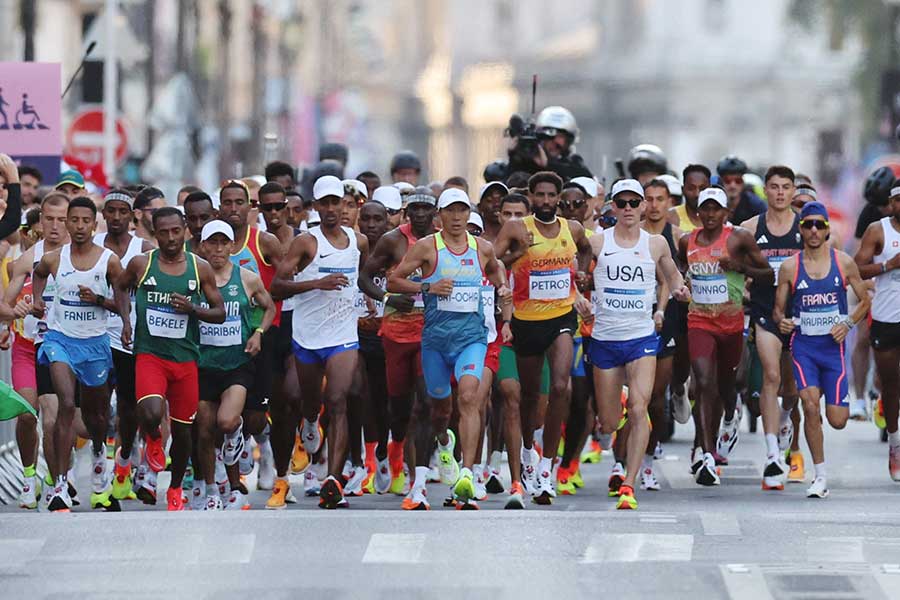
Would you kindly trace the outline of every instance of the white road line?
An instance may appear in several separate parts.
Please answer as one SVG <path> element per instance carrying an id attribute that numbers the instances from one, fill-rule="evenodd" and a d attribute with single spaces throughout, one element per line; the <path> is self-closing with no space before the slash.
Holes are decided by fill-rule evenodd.
<path id="1" fill-rule="evenodd" d="M 692 557 L 693 541 L 693 535 L 685 534 L 651 534 L 630 533 L 626 534 L 603 534 L 594 536 L 586 549 L 580 563 L 666 561 L 690 561 Z"/>
<path id="2" fill-rule="evenodd" d="M 419 562 L 421 554 L 426 538 L 426 534 L 373 534 L 370 539 L 365 553 L 362 559 L 362 563 L 378 563 L 407 564 Z"/>
<path id="3" fill-rule="evenodd" d="M 896 569 L 897 565 L 872 564 L 871 567 L 872 576 L 880 587 L 882 592 L 887 600 L 900 600 L 900 570 Z"/>
<path id="4" fill-rule="evenodd" d="M 809 537 L 807 541 L 807 562 L 839 562 L 843 563 L 854 562 L 864 562 L 863 546 L 864 538 L 860 537 Z"/>
<path id="5" fill-rule="evenodd" d="M 698 487 L 689 469 L 689 464 L 686 462 L 665 460 L 663 461 L 655 461 L 655 465 L 662 474 L 666 482 L 674 489 L 692 489 Z"/>
<path id="6" fill-rule="evenodd" d="M 656 524 L 675 524 L 679 521 L 675 518 L 652 518 L 643 517 L 639 519 L 641 523 Z"/>
<path id="7" fill-rule="evenodd" d="M 773 598 L 763 575 L 759 568 L 755 565 L 733 564 L 719 566 L 722 577 L 731 600 L 772 600 Z"/>
<path id="8" fill-rule="evenodd" d="M 730 535 L 737 536 L 741 535 L 741 530 L 736 515 L 729 513 L 723 513 L 701 512 L 700 517 L 704 535 Z"/>

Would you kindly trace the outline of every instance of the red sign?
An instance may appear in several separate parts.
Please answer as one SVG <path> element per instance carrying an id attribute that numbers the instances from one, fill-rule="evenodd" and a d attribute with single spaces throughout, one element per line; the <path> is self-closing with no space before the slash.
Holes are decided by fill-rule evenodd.
<path id="1" fill-rule="evenodd" d="M 65 149 L 64 157 L 67 162 L 100 167 L 103 165 L 103 153 L 104 141 L 103 128 L 104 114 L 102 110 L 87 110 L 76 116 L 66 132 Z M 122 164 L 127 154 L 127 136 L 123 121 L 117 118 L 116 123 L 115 159 L 117 164 Z"/>

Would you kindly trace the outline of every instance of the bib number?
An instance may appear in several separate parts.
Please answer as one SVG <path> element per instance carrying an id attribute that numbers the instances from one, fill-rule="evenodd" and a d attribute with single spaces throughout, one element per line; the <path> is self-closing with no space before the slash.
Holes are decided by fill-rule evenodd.
<path id="1" fill-rule="evenodd" d="M 778 286 L 779 276 L 779 271 L 781 266 L 785 260 L 789 257 L 780 256 L 776 257 L 769 257 L 768 262 L 770 266 L 774 272 L 774 286 Z"/>
<path id="2" fill-rule="evenodd" d="M 200 344 L 205 346 L 224 347 L 238 346 L 242 344 L 242 326 L 240 317 L 234 320 L 226 320 L 226 322 L 221 324 L 214 324 L 201 322 L 199 326 L 200 332 Z"/>
<path id="3" fill-rule="evenodd" d="M 155 308 L 146 308 L 146 320 L 149 332 L 152 336 L 173 339 L 184 339 L 186 336 L 189 317 L 185 314 L 167 311 Z"/>
<path id="4" fill-rule="evenodd" d="M 529 275 L 529 299 L 542 301 L 563 300 L 569 297 L 571 290 L 571 272 L 567 269 L 561 269 L 549 271 L 532 271 Z"/>
<path id="5" fill-rule="evenodd" d="M 845 317 L 840 314 L 837 307 L 833 307 L 823 311 L 801 311 L 800 316 L 800 326 L 801 334 L 808 336 L 819 336 L 830 335 L 833 326 L 843 321 Z"/>
<path id="6" fill-rule="evenodd" d="M 653 304 L 648 303 L 647 295 L 644 290 L 639 290 L 615 288 L 604 288 L 601 303 L 599 307 L 602 311 L 609 313 L 644 313 L 648 312 Z"/>
<path id="7" fill-rule="evenodd" d="M 711 275 L 693 275 L 691 281 L 691 291 L 693 300 L 696 304 L 707 305 L 723 304 L 729 302 L 728 287 L 728 283 L 724 274 L 715 274 Z"/>
<path id="8" fill-rule="evenodd" d="M 448 297 L 437 296 L 437 308 L 441 311 L 460 313 L 473 313 L 478 311 L 481 294 L 480 287 L 469 286 L 461 287 L 454 287 L 451 293 Z"/>

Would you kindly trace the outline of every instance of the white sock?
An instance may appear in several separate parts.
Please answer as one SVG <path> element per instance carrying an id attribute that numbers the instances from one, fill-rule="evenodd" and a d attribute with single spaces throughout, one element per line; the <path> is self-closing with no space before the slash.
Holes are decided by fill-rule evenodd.
<path id="1" fill-rule="evenodd" d="M 425 466 L 415 466 L 415 480 L 413 486 L 416 489 L 424 489 L 428 478 L 429 467 Z"/>
<path id="2" fill-rule="evenodd" d="M 498 451 L 493 451 L 490 458 L 489 465 L 492 468 L 490 469 L 499 471 L 502 463 L 502 452 Z"/>
<path id="3" fill-rule="evenodd" d="M 734 416 L 732 416 L 732 419 L 725 419 L 723 423 L 723 427 L 726 429 L 730 429 L 734 424 Z"/>
<path id="4" fill-rule="evenodd" d="M 781 409 L 780 422 L 780 426 L 782 427 L 786 426 L 791 419 L 791 410 Z"/>
<path id="5" fill-rule="evenodd" d="M 219 496 L 219 489 L 217 484 L 213 483 L 211 484 L 206 484 L 206 497 L 212 497 Z"/>
<path id="6" fill-rule="evenodd" d="M 550 473 L 552 470 L 552 463 L 550 458 L 545 457 L 540 459 L 539 468 L 540 472 L 546 472 Z"/>
<path id="7" fill-rule="evenodd" d="M 543 447 L 543 435 L 544 431 L 542 427 L 534 431 L 534 441 Z"/>
<path id="8" fill-rule="evenodd" d="M 649 469 L 652 470 L 653 459 L 652 455 L 644 454 L 642 461 L 642 469 L 645 470 Z"/>
<path id="9" fill-rule="evenodd" d="M 531 463 L 532 455 L 531 448 L 526 448 L 523 446 L 520 453 L 521 461 L 523 465 L 530 465 Z"/>
<path id="10" fill-rule="evenodd" d="M 770 459 L 774 457 L 779 454 L 778 440 L 776 434 L 766 434 L 765 436 L 768 456 Z"/>
<path id="11" fill-rule="evenodd" d="M 815 474 L 816 479 L 820 477 L 826 480 L 826 466 L 824 462 L 818 464 L 814 464 Z"/>
<path id="12" fill-rule="evenodd" d="M 890 446 L 895 448 L 900 446 L 900 428 L 899 430 L 892 433 L 888 433 L 888 441 Z"/>
<path id="13" fill-rule="evenodd" d="M 441 444 L 439 436 L 436 436 L 437 442 L 439 449 L 444 450 L 449 450 L 451 446 L 450 447 L 450 443 L 452 440 L 449 435 L 448 433 L 447 435 L 448 443 L 447 445 Z"/>

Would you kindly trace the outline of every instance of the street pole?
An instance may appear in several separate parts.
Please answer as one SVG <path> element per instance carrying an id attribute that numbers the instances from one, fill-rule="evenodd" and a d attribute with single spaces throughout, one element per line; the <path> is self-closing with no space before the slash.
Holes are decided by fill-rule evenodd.
<path id="1" fill-rule="evenodd" d="M 115 176 L 116 112 L 117 86 L 117 60 L 115 30 L 115 26 L 118 15 L 117 0 L 105 0 L 105 24 L 104 83 L 103 105 L 104 113 L 103 138 L 103 170 L 109 184 L 113 183 Z"/>

